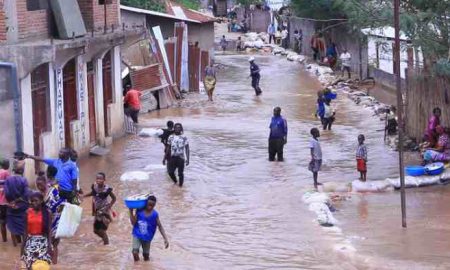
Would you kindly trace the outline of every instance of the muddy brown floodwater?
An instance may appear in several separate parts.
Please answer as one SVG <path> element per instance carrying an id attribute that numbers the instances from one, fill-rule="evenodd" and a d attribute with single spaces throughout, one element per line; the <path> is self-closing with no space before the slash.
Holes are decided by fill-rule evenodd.
<path id="1" fill-rule="evenodd" d="M 56 269 L 433 269 L 450 269 L 449 187 L 445 186 L 408 190 L 407 195 L 409 228 L 405 230 L 400 227 L 399 192 L 391 192 L 380 194 L 351 194 L 348 200 L 338 203 L 335 216 L 340 222 L 336 228 L 321 228 L 301 198 L 304 192 L 312 188 L 311 174 L 306 170 L 309 159 L 308 141 L 310 128 L 319 126 L 314 116 L 316 92 L 320 87 L 317 81 L 302 70 L 301 66 L 276 57 L 264 56 L 255 58 L 262 70 L 262 97 L 255 97 L 250 85 L 247 58 L 243 56 L 223 56 L 216 59 L 226 68 L 220 70 L 214 103 L 205 102 L 206 96 L 192 95 L 178 107 L 142 115 L 141 120 L 143 126 L 162 127 L 168 119 L 183 123 L 191 148 L 191 164 L 186 171 L 185 186 L 181 189 L 171 183 L 161 166 L 162 146 L 157 139 L 129 136 L 115 143 L 110 154 L 104 157 L 92 157 L 81 161 L 81 182 L 85 190 L 89 189 L 97 171 L 105 172 L 119 199 L 115 209 L 118 215 L 108 232 L 111 244 L 106 246 L 91 232 L 93 220 L 90 209 L 90 199 L 83 202 L 83 221 L 77 234 L 73 239 L 62 239 L 60 247 L 60 261 Z M 371 116 L 371 112 L 355 105 L 341 94 L 337 101 L 337 121 L 332 131 L 323 132 L 321 139 L 324 156 L 324 165 L 319 177 L 320 181 L 349 182 L 357 178 L 354 156 L 357 135 L 362 132 L 366 135 L 369 152 L 369 180 L 380 180 L 397 174 L 397 154 L 383 145 L 382 122 Z M 168 250 L 163 249 L 162 238 L 158 232 L 152 244 L 151 262 L 134 264 L 130 253 L 131 241 L 128 213 L 122 200 L 126 195 L 152 191 L 158 198 L 157 210 L 169 237 L 171 246 Z M 267 158 L 268 127 L 273 106 L 282 106 L 282 113 L 288 120 L 289 134 L 284 163 L 268 163 Z M 17 262 L 19 250 L 2 243 L 0 247 L 1 269 L 12 269 Z M 123 172 L 142 169 L 150 165 L 151 181 L 139 182 L 122 182 L 118 179 Z"/>

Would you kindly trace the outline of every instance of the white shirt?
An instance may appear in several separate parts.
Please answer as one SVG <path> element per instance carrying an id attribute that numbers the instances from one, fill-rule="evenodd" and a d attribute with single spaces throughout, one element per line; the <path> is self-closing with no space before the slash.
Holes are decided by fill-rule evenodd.
<path id="1" fill-rule="evenodd" d="M 322 152 L 320 144 L 318 140 L 318 139 L 311 138 L 310 143 L 310 147 L 312 150 L 313 159 L 316 160 L 321 160 L 322 158 Z"/>
<path id="2" fill-rule="evenodd" d="M 282 39 L 286 39 L 288 34 L 288 31 L 287 30 L 283 30 L 281 33 L 281 35 Z"/>
<path id="3" fill-rule="evenodd" d="M 342 53 L 340 56 L 341 62 L 342 60 L 342 65 L 348 67 L 350 67 L 351 56 L 350 53 L 346 52 L 348 53 Z"/>

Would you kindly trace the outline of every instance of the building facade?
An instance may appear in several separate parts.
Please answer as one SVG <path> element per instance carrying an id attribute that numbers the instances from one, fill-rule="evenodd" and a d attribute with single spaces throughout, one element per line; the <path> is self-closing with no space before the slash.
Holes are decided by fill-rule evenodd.
<path id="1" fill-rule="evenodd" d="M 69 147 L 78 151 L 81 155 L 89 153 L 93 146 L 108 146 L 113 139 L 123 134 L 123 111 L 121 69 L 121 45 L 142 39 L 145 35 L 145 29 L 122 29 L 120 18 L 120 6 L 117 0 L 74 0 L 58 1 L 52 1 L 50 7 L 47 1 L 21 0 L 12 1 L 0 0 L 0 61 L 15 64 L 17 71 L 19 96 L 14 99 L 13 90 L 0 83 L 5 94 L 0 96 L 0 103 L 6 119 L 3 129 L 0 147 L 2 156 L 11 157 L 13 149 L 36 155 L 56 157 L 60 148 Z M 30 160 L 26 175 L 31 176 L 39 167 L 34 165 Z M 19 119 L 14 119 L 14 106 L 19 112 Z M 16 133 L 22 134 L 16 140 Z M 70 11 L 72 16 L 64 16 Z"/>

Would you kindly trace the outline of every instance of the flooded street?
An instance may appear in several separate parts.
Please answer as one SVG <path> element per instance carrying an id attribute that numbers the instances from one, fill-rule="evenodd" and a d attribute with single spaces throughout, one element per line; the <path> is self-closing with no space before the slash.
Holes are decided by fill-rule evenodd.
<path id="1" fill-rule="evenodd" d="M 450 194 L 448 186 L 431 187 L 407 191 L 407 200 L 409 229 L 403 231 L 400 220 L 400 197 L 398 191 L 379 194 L 350 194 L 349 199 L 336 204 L 337 211 L 334 215 L 340 222 L 336 228 L 319 227 L 315 216 L 301 200 L 303 193 L 313 188 L 312 174 L 308 170 L 310 128 L 320 125 L 314 116 L 317 90 L 321 89 L 319 83 L 305 72 L 300 65 L 272 56 L 255 57 L 262 70 L 261 87 L 264 95 L 256 98 L 250 84 L 247 56 L 217 56 L 216 61 L 225 67 L 218 72 L 218 82 L 213 103 L 207 102 L 206 95 L 190 95 L 178 107 L 143 115 L 140 119 L 142 126 L 160 128 L 169 120 L 182 123 L 191 148 L 191 163 L 185 171 L 185 186 L 181 189 L 172 183 L 161 164 L 163 147 L 158 139 L 129 136 L 114 143 L 110 155 L 82 160 L 80 164 L 82 188 L 88 192 L 98 170 L 107 173 L 107 183 L 113 187 L 119 201 L 114 208 L 118 215 L 108 231 L 111 246 L 103 246 L 100 239 L 93 234 L 90 199 L 83 202 L 83 222 L 75 238 L 61 241 L 59 265 L 53 269 L 392 269 L 450 269 L 450 229 L 449 223 Z M 358 134 L 365 133 L 369 153 L 368 180 L 380 180 L 397 175 L 397 154 L 383 145 L 382 122 L 341 94 L 336 101 L 337 119 L 332 131 L 322 132 L 321 141 L 324 157 L 322 170 L 319 174 L 319 181 L 347 183 L 357 179 L 355 152 Z M 127 195 L 152 191 L 158 199 L 157 208 L 171 244 L 170 249 L 164 250 L 162 236 L 158 232 L 152 244 L 150 263 L 133 263 L 131 253 L 131 227 L 123 200 Z M 285 148 L 285 162 L 268 163 L 267 151 L 268 127 L 274 106 L 280 106 L 289 126 L 288 142 Z M 9 244 L 0 244 L 1 269 L 13 268 L 12 257 L 16 258 L 19 251 Z M 121 182 L 119 178 L 125 171 L 150 171 L 150 181 Z"/>

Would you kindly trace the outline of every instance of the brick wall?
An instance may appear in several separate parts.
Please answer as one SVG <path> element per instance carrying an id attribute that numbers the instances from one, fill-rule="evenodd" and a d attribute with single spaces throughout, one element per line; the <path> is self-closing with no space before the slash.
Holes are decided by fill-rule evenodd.
<path id="1" fill-rule="evenodd" d="M 86 27 L 88 31 L 92 30 L 93 28 L 96 30 L 103 29 L 104 25 L 104 5 L 99 5 L 99 0 L 78 0 L 80 8 Z M 106 0 L 108 4 L 109 1 L 111 3 L 107 5 L 107 19 L 108 28 L 109 30 L 113 24 L 118 29 L 119 23 L 119 7 L 118 0 L 109 0 L 111 1 Z"/>
<path id="2" fill-rule="evenodd" d="M 0 42 L 5 41 L 6 41 L 6 19 L 4 9 L 3 11 L 4 5 L 4 0 L 0 0 Z"/>
<path id="3" fill-rule="evenodd" d="M 18 23 L 19 35 L 19 39 L 30 39 L 49 38 L 49 27 L 47 10 L 27 11 L 27 7 L 26 0 L 17 0 L 16 4 L 17 12 Z"/>

